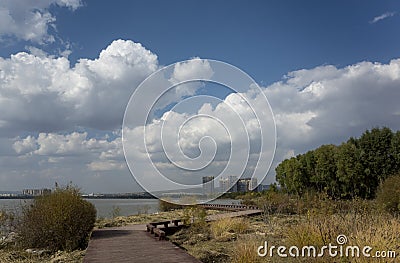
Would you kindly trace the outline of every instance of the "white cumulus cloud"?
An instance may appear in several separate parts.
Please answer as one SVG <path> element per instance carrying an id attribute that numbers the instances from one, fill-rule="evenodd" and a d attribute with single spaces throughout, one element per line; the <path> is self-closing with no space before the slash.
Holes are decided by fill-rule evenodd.
<path id="1" fill-rule="evenodd" d="M 329 65 L 307 70 L 302 70 L 290 73 L 285 80 L 274 84 L 266 88 L 265 93 L 270 102 L 276 118 L 280 146 L 295 149 L 297 153 L 324 143 L 338 143 L 352 136 L 358 136 L 365 130 L 377 126 L 387 126 L 393 129 L 400 129 L 399 116 L 400 107 L 397 101 L 400 96 L 400 59 L 394 59 L 387 64 L 362 62 L 342 68 L 337 68 Z"/>
<path id="2" fill-rule="evenodd" d="M 21 0 L 16 1 L 14 0 L 2 0 L 0 3 L 0 40 L 5 37 L 12 36 L 26 41 L 30 41 L 41 44 L 55 41 L 54 40 L 54 36 L 49 31 L 49 27 L 55 27 L 56 18 L 49 12 L 49 7 L 52 5 L 57 5 L 61 7 L 66 7 L 72 10 L 76 9 L 82 5 L 81 0 L 43 0 L 39 1 Z"/>
<path id="3" fill-rule="evenodd" d="M 130 96 L 138 84 L 147 76 L 158 68 L 157 56 L 144 48 L 141 44 L 123 40 L 116 40 L 100 53 L 99 58 L 93 60 L 81 59 L 71 69 L 69 60 L 65 57 L 39 56 L 24 52 L 17 53 L 9 58 L 0 58 L 0 109 L 2 113 L 0 117 L 3 132 L 26 131 L 50 132 L 63 130 L 73 126 L 82 126 L 103 129 L 113 129 L 121 125 L 124 110 Z"/>

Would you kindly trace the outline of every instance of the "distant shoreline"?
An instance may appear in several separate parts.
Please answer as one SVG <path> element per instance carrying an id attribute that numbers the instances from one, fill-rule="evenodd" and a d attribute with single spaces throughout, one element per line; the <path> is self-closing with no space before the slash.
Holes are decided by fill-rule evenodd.
<path id="1" fill-rule="evenodd" d="M 85 199 L 157 199 L 156 197 L 152 196 L 133 196 L 135 195 L 130 196 L 124 195 L 103 195 L 99 196 L 81 196 Z M 26 196 L 20 195 L 22 196 L 0 196 L 0 199 L 16 199 L 14 200 L 23 199 L 33 199 L 39 196 Z"/>

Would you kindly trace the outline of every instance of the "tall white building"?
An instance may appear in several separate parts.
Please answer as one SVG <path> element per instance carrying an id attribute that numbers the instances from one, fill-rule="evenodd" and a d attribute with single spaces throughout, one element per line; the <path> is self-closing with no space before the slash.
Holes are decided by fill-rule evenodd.
<path id="1" fill-rule="evenodd" d="M 228 178 L 221 178 L 220 177 L 219 182 L 220 191 L 224 193 L 228 191 L 230 189 L 229 185 L 229 181 Z"/>
<path id="2" fill-rule="evenodd" d="M 228 184 L 230 189 L 228 189 L 230 193 L 231 192 L 237 192 L 237 182 L 238 178 L 235 176 L 229 176 L 228 179 Z"/>
<path id="3" fill-rule="evenodd" d="M 44 188 L 42 189 L 24 189 L 23 191 L 23 195 L 34 196 L 39 196 L 51 194 L 51 189 L 48 189 Z"/>
<path id="4" fill-rule="evenodd" d="M 214 176 L 206 176 L 202 178 L 203 188 L 203 193 L 206 194 L 214 194 L 215 191 L 214 186 Z"/>
<path id="5" fill-rule="evenodd" d="M 252 178 L 251 179 L 249 183 L 249 189 L 252 190 L 257 190 L 256 188 L 258 184 L 257 180 L 258 179 L 254 177 Z"/>

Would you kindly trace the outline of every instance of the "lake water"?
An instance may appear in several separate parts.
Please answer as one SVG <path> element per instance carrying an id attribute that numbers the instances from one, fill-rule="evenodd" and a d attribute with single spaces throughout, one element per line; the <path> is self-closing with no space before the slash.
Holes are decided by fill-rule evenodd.
<path id="1" fill-rule="evenodd" d="M 3 210 L 4 210 L 8 212 L 16 212 L 20 211 L 21 206 L 28 204 L 32 201 L 28 199 L 0 199 L 0 211 Z"/>
<path id="2" fill-rule="evenodd" d="M 158 199 L 86 199 L 90 202 L 94 204 L 97 210 L 97 217 L 111 218 L 114 211 L 118 210 L 118 215 L 124 216 L 140 214 L 145 213 L 154 213 L 159 211 L 159 204 Z"/>
<path id="3" fill-rule="evenodd" d="M 94 204 L 97 210 L 97 217 L 101 217 L 108 218 L 112 217 L 113 211 L 122 216 L 133 215 L 143 213 L 154 213 L 159 211 L 159 206 L 158 199 L 85 199 Z M 20 206 L 28 204 L 33 200 L 27 199 L 0 199 L 0 210 L 5 209 L 3 210 L 9 211 L 16 212 L 20 211 Z"/>
<path id="4" fill-rule="evenodd" d="M 130 215 L 134 215 L 144 213 L 154 213 L 159 211 L 159 204 L 158 199 L 86 199 L 90 202 L 94 204 L 97 210 L 97 217 L 112 218 L 113 212 L 118 212 L 118 215 L 125 216 Z M 19 211 L 21 206 L 21 205 L 28 204 L 33 200 L 11 199 L 0 199 L 0 210 L 4 209 L 8 211 Z M 211 203 L 228 204 L 237 204 L 240 202 L 238 200 L 224 199 L 219 199 L 214 201 Z"/>

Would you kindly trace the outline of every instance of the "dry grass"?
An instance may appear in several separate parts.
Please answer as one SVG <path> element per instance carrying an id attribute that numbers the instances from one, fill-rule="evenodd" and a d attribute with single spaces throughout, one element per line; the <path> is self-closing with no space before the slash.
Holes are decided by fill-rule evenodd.
<path id="1" fill-rule="evenodd" d="M 259 257 L 257 253 L 257 249 L 264 241 L 261 237 L 255 236 L 245 236 L 239 240 L 234 243 L 233 250 L 231 256 L 231 262 L 234 263 L 254 263 L 263 262 L 264 258 Z"/>
<path id="2" fill-rule="evenodd" d="M 353 235 L 350 238 L 351 244 L 355 244 L 361 247 L 367 245 L 373 247 L 373 253 L 376 251 L 383 251 L 394 250 L 398 253 L 400 249 L 400 223 L 399 218 L 392 217 L 383 214 L 383 215 L 372 217 L 367 219 L 363 222 L 364 226 L 360 229 Z M 369 262 L 364 260 L 354 261 L 357 262 Z M 383 259 L 379 262 L 389 262 Z"/>
<path id="3" fill-rule="evenodd" d="M 209 224 L 209 236 L 203 234 L 195 235 L 189 231 L 179 233 L 182 242 L 178 244 L 187 249 L 189 253 L 205 262 L 223 263 L 228 262 L 240 263 L 255 262 L 353 262 L 397 262 L 390 258 L 367 258 L 362 255 L 362 249 L 366 246 L 372 247 L 370 254 L 374 255 L 376 251 L 400 251 L 400 218 L 377 210 L 373 202 L 361 200 L 351 201 L 324 201 L 311 208 L 304 214 L 288 215 L 270 214 L 267 223 L 262 216 L 250 218 L 237 218 L 223 219 Z M 322 257 L 295 257 L 282 258 L 278 257 L 276 248 L 281 245 L 287 247 L 286 254 L 291 246 L 297 246 L 300 250 L 304 246 L 314 246 L 319 248 L 330 243 L 334 246 L 337 245 L 337 235 L 345 235 L 348 240 L 343 246 L 344 252 L 347 246 L 358 246 L 360 250 L 360 257 L 330 257 L 327 249 Z M 269 247 L 276 246 L 273 257 L 260 257 L 257 253 L 257 248 L 264 244 L 264 240 L 268 242 Z"/>
<path id="4" fill-rule="evenodd" d="M 79 263 L 83 262 L 83 257 L 84 259 L 85 252 L 81 250 L 77 250 L 70 252 L 64 252 L 60 251 L 52 255 L 43 255 L 41 256 L 29 253 L 22 250 L 0 250 L 0 262 L 5 263 L 62 263 L 60 262 L 67 263 Z"/>
<path id="5" fill-rule="evenodd" d="M 246 232 L 250 229 L 250 224 L 248 220 L 244 218 L 225 218 L 218 220 L 211 223 L 210 228 L 211 233 L 214 238 L 223 241 L 221 240 L 225 240 L 227 241 L 234 237 L 238 234 L 242 234 Z"/>
<path id="6" fill-rule="evenodd" d="M 336 245 L 336 239 L 338 235 L 345 235 L 348 241 L 342 247 L 353 246 L 357 246 L 361 249 L 365 246 L 369 246 L 374 249 L 369 253 L 372 255 L 377 251 L 389 251 L 394 250 L 398 252 L 400 247 L 400 222 L 398 218 L 386 214 L 376 213 L 368 213 L 356 215 L 352 214 L 340 215 L 336 214 L 332 215 L 317 215 L 311 216 L 304 221 L 288 229 L 285 245 L 289 247 L 293 245 L 300 247 L 310 245 L 321 247 L 330 243 Z M 326 256 L 319 260 L 313 262 L 337 262 L 338 257 L 334 258 L 328 256 L 328 253 L 325 253 Z M 349 257 L 350 262 L 371 262 L 371 259 L 361 256 L 359 258 Z M 390 262 L 388 258 L 379 260 L 375 258 L 373 262 Z"/>

